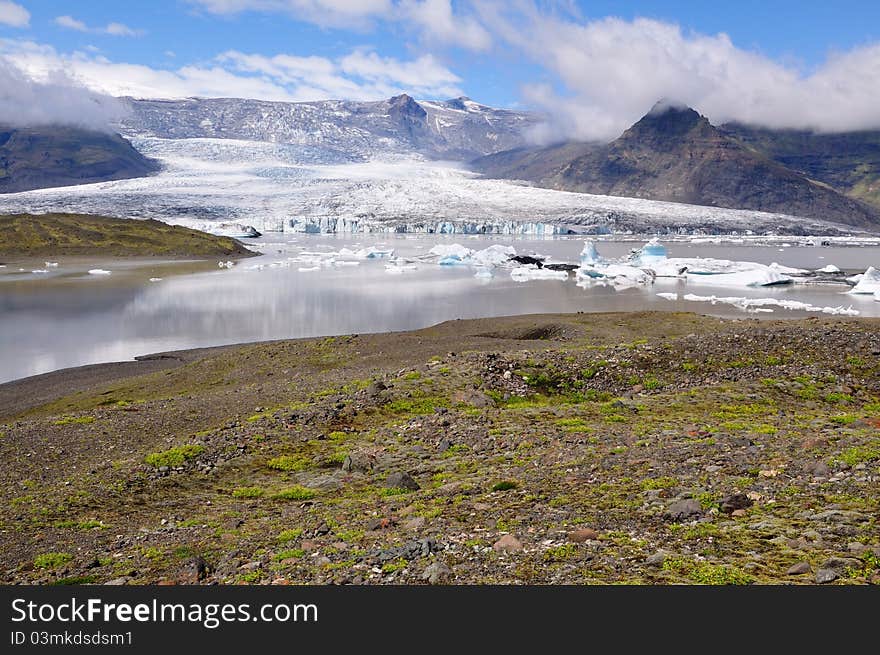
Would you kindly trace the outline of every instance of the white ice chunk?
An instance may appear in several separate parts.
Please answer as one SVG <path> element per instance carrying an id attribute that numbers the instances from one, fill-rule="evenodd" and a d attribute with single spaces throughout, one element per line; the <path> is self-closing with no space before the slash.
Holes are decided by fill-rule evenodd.
<path id="1" fill-rule="evenodd" d="M 538 268 L 533 265 L 525 265 L 512 269 L 510 274 L 512 279 L 519 282 L 533 280 L 567 280 L 569 276 L 567 271 L 558 271 L 542 268 Z"/>
<path id="2" fill-rule="evenodd" d="M 88 274 L 93 275 L 110 275 L 111 271 L 103 269 L 98 268 L 96 269 L 92 269 L 88 270 Z"/>
<path id="3" fill-rule="evenodd" d="M 653 278 L 651 273 L 647 271 L 637 267 L 625 264 L 594 264 L 583 266 L 577 269 L 576 274 L 577 280 L 594 279 L 606 279 L 611 280 L 616 283 L 645 284 L 652 282 Z"/>
<path id="4" fill-rule="evenodd" d="M 815 270 L 816 273 L 827 273 L 831 274 L 835 273 L 839 273 L 842 271 L 838 267 L 832 264 L 829 264 L 821 268 Z"/>
<path id="5" fill-rule="evenodd" d="M 38 269 L 30 271 L 33 274 L 45 274 L 49 272 L 48 270 L 42 269 Z"/>
<path id="6" fill-rule="evenodd" d="M 149 282 L 153 283 L 157 282 L 162 281 L 163 278 L 155 277 L 151 277 L 150 279 L 149 277 Z"/>
<path id="7" fill-rule="evenodd" d="M 792 282 L 792 278 L 777 272 L 768 267 L 732 273 L 708 275 L 687 275 L 687 285 L 703 285 L 733 287 L 755 287 L 787 284 Z"/>
<path id="8" fill-rule="evenodd" d="M 633 259 L 633 263 L 642 266 L 652 266 L 655 264 L 663 262 L 667 259 L 667 250 L 659 241 L 659 239 L 655 237 L 643 246 L 638 253 Z"/>
<path id="9" fill-rule="evenodd" d="M 46 261 L 45 263 L 45 267 L 48 268 L 54 268 L 59 266 L 58 262 L 52 262 Z"/>
<path id="10" fill-rule="evenodd" d="M 313 266 L 311 267 L 298 267 L 298 272 L 311 272 L 318 271 L 322 268 L 319 266 Z"/>
<path id="11" fill-rule="evenodd" d="M 479 266 L 491 267 L 504 265 L 511 260 L 509 258 L 516 255 L 516 250 L 513 246 L 496 244 L 472 253 L 469 258 L 469 262 Z"/>
<path id="12" fill-rule="evenodd" d="M 395 252 L 394 249 L 381 249 L 373 247 L 369 247 L 358 250 L 354 255 L 359 259 L 370 259 L 389 258 L 393 257 Z"/>
<path id="13" fill-rule="evenodd" d="M 592 264 L 600 263 L 602 259 L 598 252 L 594 240 L 585 240 L 583 249 L 581 250 L 580 261 L 582 266 Z"/>
<path id="14" fill-rule="evenodd" d="M 859 279 L 857 284 L 848 292 L 854 294 L 876 294 L 880 289 L 880 270 L 870 266 Z"/>
<path id="15" fill-rule="evenodd" d="M 809 312 L 816 312 L 834 315 L 857 316 L 861 313 L 850 306 L 846 307 L 841 306 L 835 307 L 821 307 L 800 301 L 771 298 L 720 297 L 714 296 L 703 296 L 692 294 L 683 295 L 682 300 L 697 302 L 708 302 L 712 304 L 726 304 L 734 306 L 749 312 L 766 312 L 768 307 L 777 307 L 789 310 L 799 310 Z"/>
<path id="16" fill-rule="evenodd" d="M 663 292 L 665 293 L 660 293 L 656 294 L 657 296 L 671 301 L 675 301 L 678 300 L 678 295 L 677 293 L 673 293 Z"/>
<path id="17" fill-rule="evenodd" d="M 781 265 L 775 262 L 774 262 L 769 265 L 770 269 L 778 273 L 785 275 L 806 275 L 810 272 L 808 270 Z"/>
<path id="18" fill-rule="evenodd" d="M 456 243 L 457 244 L 439 244 L 433 247 L 429 250 L 429 254 L 438 257 L 442 264 L 444 260 L 461 262 L 470 257 L 475 252 L 471 249 L 466 247 Z"/>

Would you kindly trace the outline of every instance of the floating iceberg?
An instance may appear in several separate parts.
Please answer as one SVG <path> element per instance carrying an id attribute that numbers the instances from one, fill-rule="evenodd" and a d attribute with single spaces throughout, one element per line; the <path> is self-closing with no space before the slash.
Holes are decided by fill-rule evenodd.
<path id="1" fill-rule="evenodd" d="M 703 285 L 733 287 L 759 287 L 789 284 L 793 282 L 792 278 L 773 270 L 769 267 L 760 268 L 731 273 L 724 273 L 709 275 L 688 275 L 687 280 L 688 285 Z"/>
<path id="2" fill-rule="evenodd" d="M 838 267 L 832 264 L 829 264 L 821 268 L 815 270 L 816 273 L 825 273 L 830 274 L 839 273 L 842 271 Z"/>
<path id="3" fill-rule="evenodd" d="M 659 297 L 672 301 L 677 301 L 678 299 L 678 295 L 679 294 L 675 293 L 663 292 L 665 293 L 661 293 L 655 294 Z"/>
<path id="4" fill-rule="evenodd" d="M 566 280 L 570 277 L 567 271 L 558 271 L 541 268 L 531 265 L 526 265 L 512 269 L 510 275 L 512 279 L 518 282 L 533 280 Z"/>
<path id="5" fill-rule="evenodd" d="M 516 255 L 516 249 L 512 246 L 495 244 L 484 249 L 472 253 L 470 257 L 470 262 L 478 266 L 491 267 L 504 265 L 508 263 L 511 257 Z"/>
<path id="6" fill-rule="evenodd" d="M 598 252 L 594 240 L 586 240 L 580 256 L 581 266 L 601 263 L 602 259 Z"/>
<path id="7" fill-rule="evenodd" d="M 368 247 L 357 251 L 352 255 L 359 259 L 371 259 L 388 258 L 393 257 L 395 253 L 394 249 L 381 249 L 372 247 Z M 327 253 L 332 255 L 333 253 Z"/>
<path id="8" fill-rule="evenodd" d="M 433 255 L 441 259 L 451 257 L 461 260 L 467 259 L 475 252 L 471 249 L 456 243 L 457 244 L 440 244 L 436 245 L 429 250 L 428 254 Z"/>
<path id="9" fill-rule="evenodd" d="M 33 274 L 45 274 L 49 272 L 48 270 L 42 269 L 38 269 L 30 271 Z"/>
<path id="10" fill-rule="evenodd" d="M 783 300 L 772 298 L 719 297 L 715 296 L 703 296 L 692 294 L 686 294 L 681 298 L 686 301 L 699 302 L 708 302 L 712 304 L 726 304 L 734 306 L 749 312 L 764 313 L 772 312 L 772 307 L 777 307 L 789 310 L 796 310 L 834 315 L 856 316 L 861 315 L 859 311 L 850 307 L 821 307 L 794 300 Z M 666 297 L 674 294 L 657 294 Z"/>
<path id="11" fill-rule="evenodd" d="M 93 275 L 110 275 L 111 271 L 103 269 L 97 268 L 99 269 L 92 269 L 88 270 L 88 274 Z"/>
<path id="12" fill-rule="evenodd" d="M 149 277 L 149 282 L 153 283 L 157 282 L 162 281 L 163 278 L 155 277 L 151 277 L 150 279 Z"/>
<path id="13" fill-rule="evenodd" d="M 856 285 L 848 292 L 854 294 L 876 294 L 880 289 L 880 270 L 870 267 L 859 278 Z"/>
<path id="14" fill-rule="evenodd" d="M 234 265 L 233 261 L 222 261 L 218 262 L 218 267 L 222 269 L 223 268 L 231 269 Z"/>
<path id="15" fill-rule="evenodd" d="M 239 223 L 229 222 L 223 222 L 218 224 L 206 223 L 202 230 L 216 236 L 222 236 L 236 238 L 255 238 L 263 235 L 252 226 Z"/>
<path id="16" fill-rule="evenodd" d="M 643 267 L 650 267 L 657 263 L 664 262 L 667 258 L 667 249 L 660 243 L 658 238 L 653 238 L 641 248 L 633 259 L 633 264 Z"/>
<path id="17" fill-rule="evenodd" d="M 770 269 L 778 273 L 791 276 L 791 275 L 798 276 L 808 275 L 810 271 L 803 269 L 785 266 L 774 262 L 769 265 Z"/>
<path id="18" fill-rule="evenodd" d="M 48 268 L 55 268 L 59 266 L 58 262 L 52 262 L 46 261 L 45 263 L 45 267 Z"/>

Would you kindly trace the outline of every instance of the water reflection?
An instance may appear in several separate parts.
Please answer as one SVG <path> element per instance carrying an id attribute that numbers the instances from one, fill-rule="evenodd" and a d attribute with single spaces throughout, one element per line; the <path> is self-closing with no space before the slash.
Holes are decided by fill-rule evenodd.
<path id="1" fill-rule="evenodd" d="M 477 279 L 469 267 L 426 265 L 399 275 L 388 275 L 382 260 L 366 260 L 356 266 L 308 272 L 268 266 L 300 251 L 360 246 L 369 239 L 302 237 L 277 242 L 265 247 L 269 254 L 243 262 L 230 270 L 211 269 L 184 275 L 163 274 L 161 267 L 136 268 L 100 281 L 70 278 L 24 282 L 0 282 L 0 381 L 83 364 L 127 359 L 152 352 L 270 339 L 414 329 L 451 319 L 549 312 L 604 312 L 652 309 L 687 311 L 746 317 L 742 311 L 730 306 L 667 300 L 656 295 L 661 292 L 694 293 L 705 295 L 789 298 L 823 306 L 852 305 L 864 315 L 880 315 L 880 305 L 870 297 L 842 295 L 839 287 L 803 287 L 795 289 L 737 289 L 687 286 L 680 280 L 659 280 L 652 286 L 618 290 L 608 287 L 578 288 L 573 281 L 514 282 L 505 270 L 488 280 Z M 678 243 L 669 248 L 675 256 L 720 256 L 815 268 L 830 263 L 864 269 L 869 261 L 880 261 L 877 248 L 846 249 L 845 253 L 815 248 L 790 248 L 783 252 L 752 247 L 695 248 Z M 519 252 L 531 250 L 574 261 L 582 245 L 581 240 L 513 241 Z M 412 256 L 425 252 L 438 237 L 399 238 L 384 236 L 369 243 L 388 242 L 402 254 Z M 604 244 L 599 248 L 608 255 L 624 255 L 632 243 Z M 465 239 L 468 247 L 484 247 L 497 239 Z M 779 310 L 764 317 L 791 317 L 805 314 Z M 147 282 L 153 276 L 164 277 L 161 282 Z M 248 270 L 262 264 L 263 270 Z"/>

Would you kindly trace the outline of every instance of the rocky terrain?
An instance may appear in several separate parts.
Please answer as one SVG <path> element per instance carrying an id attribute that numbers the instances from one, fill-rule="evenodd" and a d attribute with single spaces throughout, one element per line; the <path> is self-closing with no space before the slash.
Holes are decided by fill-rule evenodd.
<path id="1" fill-rule="evenodd" d="M 880 324 L 877 320 L 819 319 L 783 321 L 725 320 L 691 314 L 635 313 L 537 316 L 450 322 L 415 332 L 274 342 L 150 356 L 134 362 L 53 373 L 0 386 L 0 489 L 0 574 L 4 583 L 75 584 L 209 583 L 318 584 L 574 583 L 579 584 L 876 584 L 880 579 L 880 494 Z"/>
<path id="2" fill-rule="evenodd" d="M 159 170 L 158 163 L 142 155 L 125 139 L 118 134 L 88 130 L 71 126 L 5 127 L 0 124 L 0 193 L 11 193 L 36 189 L 77 185 L 147 176 Z"/>
<path id="3" fill-rule="evenodd" d="M 234 256 L 250 256 L 254 254 L 233 238 L 217 236 L 180 226 L 173 226 L 156 220 L 124 219 L 93 215 L 51 213 L 38 215 L 26 214 L 0 215 L 0 255 L 11 257 L 45 257 L 98 255 L 104 257 L 143 256 L 181 257 Z"/>
<path id="4" fill-rule="evenodd" d="M 527 180 L 552 189 L 788 214 L 833 221 L 849 225 L 876 228 L 880 223 L 880 209 L 844 195 L 826 183 L 816 182 L 797 170 L 793 170 L 748 146 L 734 136 L 712 125 L 693 109 L 658 103 L 652 110 L 617 139 L 606 145 L 573 143 L 503 152 L 476 160 L 473 166 L 493 177 Z"/>

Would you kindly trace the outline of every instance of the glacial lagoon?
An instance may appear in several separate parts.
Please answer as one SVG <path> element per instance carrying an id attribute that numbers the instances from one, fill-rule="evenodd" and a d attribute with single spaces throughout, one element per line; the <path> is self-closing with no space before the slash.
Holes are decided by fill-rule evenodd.
<path id="1" fill-rule="evenodd" d="M 838 284 L 818 283 L 808 277 L 783 286 L 747 287 L 712 286 L 711 277 L 657 278 L 648 284 L 620 284 L 600 280 L 579 285 L 574 272 L 566 279 L 525 279 L 511 276 L 511 265 L 488 267 L 452 261 L 442 264 L 428 253 L 435 245 L 458 245 L 477 251 L 493 246 L 511 246 L 519 254 L 541 255 L 549 261 L 579 263 L 584 237 L 536 239 L 524 237 L 407 234 L 321 235 L 269 233 L 246 244 L 262 254 L 227 266 L 216 262 L 161 262 L 138 260 L 59 259 L 53 267 L 42 261 L 5 260 L 0 277 L 0 382 L 79 365 L 124 360 L 149 353 L 263 340 L 414 329 L 453 319 L 554 312 L 690 311 L 742 319 L 793 318 L 832 312 L 863 316 L 880 316 L 880 305 L 871 294 L 851 295 L 841 278 L 880 265 L 880 242 L 867 240 L 821 246 L 821 239 L 788 238 L 738 239 L 686 238 L 664 241 L 670 257 L 729 259 L 813 270 L 832 265 L 842 269 Z M 634 237 L 607 237 L 596 242 L 600 255 L 609 259 L 623 258 L 646 242 Z M 810 311 L 786 308 L 775 301 L 810 307 Z"/>

